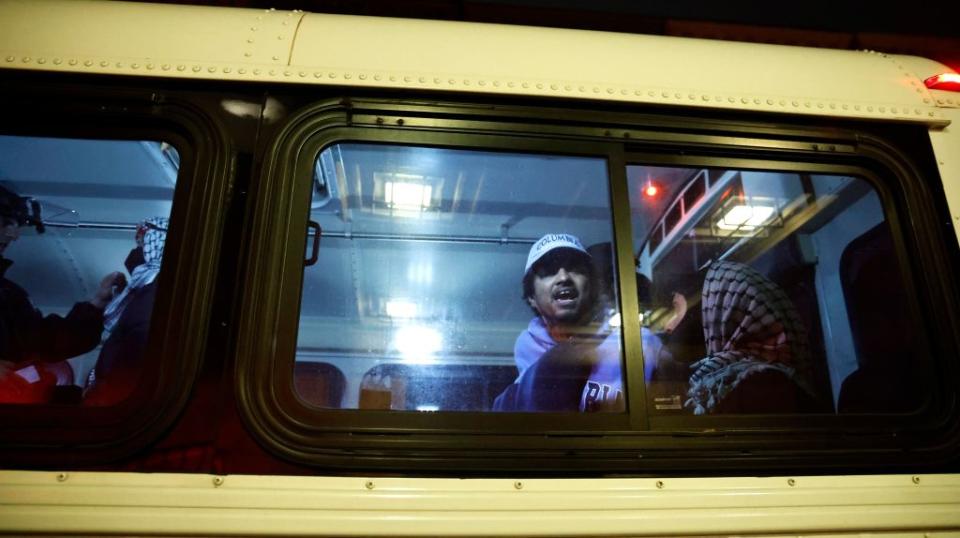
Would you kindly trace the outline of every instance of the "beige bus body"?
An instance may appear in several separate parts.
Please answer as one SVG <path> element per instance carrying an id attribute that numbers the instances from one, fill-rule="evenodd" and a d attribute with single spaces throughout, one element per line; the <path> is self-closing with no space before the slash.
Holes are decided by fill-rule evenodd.
<path id="1" fill-rule="evenodd" d="M 960 532 L 960 480 L 956 475 L 615 479 L 442 479 L 176 475 L 168 474 L 17 472 L 0 472 L 0 530 L 10 533 L 161 535 L 400 536 L 708 536 L 728 535 L 907 536 L 923 537 L 957 536 Z"/>
<path id="2" fill-rule="evenodd" d="M 960 233 L 960 94 L 926 89 L 924 78 L 951 70 L 927 59 L 886 54 L 501 25 L 339 16 L 290 11 L 67 0 L 0 0 L 0 69 L 54 73 L 235 81 L 472 94 L 478 101 L 488 95 L 550 98 L 556 104 L 574 100 L 908 123 L 927 126 L 956 230 Z M 233 476 L 73 472 L 66 468 L 62 472 L 0 471 L 0 532 L 99 535 L 472 535 L 476 536 L 565 535 L 805 535 L 960 536 L 960 475 L 802 476 L 711 478 L 589 479 L 434 479 L 418 478 Z"/>
<path id="3" fill-rule="evenodd" d="M 518 26 L 332 15 L 291 11 L 166 5 L 88 0 L 1 0 L 0 11 L 0 68 L 53 72 L 278 83 L 521 96 L 634 103 L 654 105 L 928 124 L 955 225 L 960 227 L 960 138 L 956 124 L 960 117 L 959 93 L 926 89 L 925 78 L 953 70 L 929 59 L 867 51 L 850 51 Z"/>

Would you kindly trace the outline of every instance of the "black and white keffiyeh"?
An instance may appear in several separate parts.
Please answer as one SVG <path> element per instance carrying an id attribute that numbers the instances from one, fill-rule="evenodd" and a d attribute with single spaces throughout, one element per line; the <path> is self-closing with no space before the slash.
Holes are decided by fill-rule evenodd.
<path id="1" fill-rule="evenodd" d="M 703 325 L 707 356 L 693 364 L 686 404 L 697 415 L 711 413 L 739 384 L 752 375 L 773 369 L 782 373 L 811 395 L 815 394 L 811 387 L 810 356 L 806 331 L 791 301 L 778 286 L 750 267 L 740 263 L 724 261 L 712 264 L 706 275 L 702 295 Z"/>
<path id="2" fill-rule="evenodd" d="M 147 286 L 155 280 L 160 268 L 169 221 L 164 217 L 153 217 L 145 220 L 138 225 L 136 235 L 136 243 L 143 249 L 144 262 L 133 269 L 127 286 L 106 307 L 104 311 L 104 327 L 105 337 L 111 332 L 131 299 L 130 293 L 134 290 Z"/>

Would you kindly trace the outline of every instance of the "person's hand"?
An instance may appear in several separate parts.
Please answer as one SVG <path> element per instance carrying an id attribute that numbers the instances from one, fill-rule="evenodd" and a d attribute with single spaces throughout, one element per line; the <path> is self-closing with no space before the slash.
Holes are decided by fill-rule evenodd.
<path id="1" fill-rule="evenodd" d="M 101 280 L 99 287 L 93 298 L 90 302 L 96 307 L 102 310 L 112 299 L 126 287 L 127 282 L 123 273 L 115 271 L 108 274 Z"/>
<path id="2" fill-rule="evenodd" d="M 684 295 L 674 292 L 672 299 L 672 313 L 671 317 L 664 326 L 664 331 L 671 334 L 676 328 L 685 316 L 687 311 L 687 303 Z"/>

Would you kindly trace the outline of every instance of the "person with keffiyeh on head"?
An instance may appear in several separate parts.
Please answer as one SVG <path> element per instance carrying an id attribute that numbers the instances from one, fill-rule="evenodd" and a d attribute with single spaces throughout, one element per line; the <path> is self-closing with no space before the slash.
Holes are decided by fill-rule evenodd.
<path id="1" fill-rule="evenodd" d="M 163 217 L 152 217 L 138 224 L 135 238 L 136 246 L 131 250 L 124 263 L 130 275 L 127 287 L 109 303 L 104 312 L 104 342 L 95 366 L 89 374 L 84 392 L 84 404 L 89 405 L 110 405 L 123 399 L 133 391 L 140 374 L 148 336 L 156 289 L 156 279 L 160 269 L 168 226 L 168 219 Z"/>
<path id="2" fill-rule="evenodd" d="M 820 397 L 813 388 L 807 333 L 793 305 L 782 289 L 755 270 L 741 263 L 723 261 L 712 263 L 707 272 L 702 291 L 702 317 L 707 356 L 693 364 L 685 406 L 696 414 L 773 413 L 815 412 L 821 409 Z"/>

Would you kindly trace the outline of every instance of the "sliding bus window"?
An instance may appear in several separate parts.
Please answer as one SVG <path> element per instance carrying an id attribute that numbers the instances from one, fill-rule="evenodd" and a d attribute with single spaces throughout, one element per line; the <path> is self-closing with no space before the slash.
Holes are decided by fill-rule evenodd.
<path id="1" fill-rule="evenodd" d="M 104 140 L 0 136 L 0 209 L 3 219 L 0 241 L 0 402 L 7 404 L 57 404 L 107 406 L 123 400 L 137 388 L 146 349 L 157 276 L 160 271 L 180 156 L 174 147 L 158 140 Z"/>
<path id="2" fill-rule="evenodd" d="M 865 179 L 849 176 L 727 169 L 638 166 L 628 167 L 643 332 L 655 334 L 664 344 L 661 356 L 648 356 L 648 395 L 653 413 L 706 415 L 756 413 L 864 413 L 917 411 L 924 402 L 920 376 L 921 331 L 912 309 L 890 225 L 877 189 Z"/>
<path id="3" fill-rule="evenodd" d="M 293 378 L 298 397 L 308 405 L 325 408 L 426 412 L 437 411 L 591 411 L 624 412 L 623 360 L 612 244 L 613 239 L 607 162 L 599 158 L 341 142 L 323 149 L 317 160 L 310 218 L 315 224 L 306 244 L 313 251 L 317 229 L 321 235 L 316 263 L 305 267 L 296 357 Z"/>

